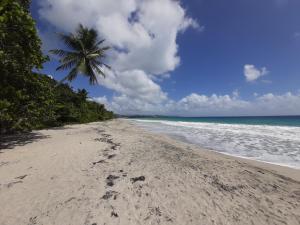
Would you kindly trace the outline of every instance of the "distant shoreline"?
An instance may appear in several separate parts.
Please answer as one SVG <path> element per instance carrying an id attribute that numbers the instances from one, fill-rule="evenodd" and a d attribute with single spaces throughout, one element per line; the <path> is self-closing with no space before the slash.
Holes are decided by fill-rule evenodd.
<path id="1" fill-rule="evenodd" d="M 222 116 L 213 117 L 215 116 L 207 117 L 192 117 L 170 116 L 135 116 L 127 117 L 128 119 L 155 120 L 159 121 L 162 120 L 170 121 L 187 122 L 198 122 L 217 123 L 230 124 L 259 125 L 282 126 L 300 127 L 300 116 L 292 115 L 294 116 L 226 116 L 220 117 Z"/>

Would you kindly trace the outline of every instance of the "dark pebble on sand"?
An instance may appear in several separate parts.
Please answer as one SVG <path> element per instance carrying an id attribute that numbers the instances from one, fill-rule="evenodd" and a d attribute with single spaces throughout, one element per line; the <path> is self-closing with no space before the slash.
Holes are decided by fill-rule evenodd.
<path id="1" fill-rule="evenodd" d="M 99 163 L 105 163 L 105 160 L 99 160 L 101 161 L 93 162 L 93 165 L 95 165 Z"/>
<path id="2" fill-rule="evenodd" d="M 16 177 L 16 179 L 23 179 L 28 175 L 21 175 L 23 176 Z"/>
<path id="3" fill-rule="evenodd" d="M 111 217 L 118 217 L 118 214 L 115 212 L 111 212 Z"/>
<path id="4" fill-rule="evenodd" d="M 119 176 L 111 175 L 110 175 L 105 179 L 110 180 L 114 180 L 119 178 Z"/>
<path id="5" fill-rule="evenodd" d="M 109 186 L 113 186 L 114 184 L 113 180 L 114 182 L 114 180 L 119 178 L 119 176 L 111 175 L 109 175 L 106 179 L 106 184 Z"/>
<path id="6" fill-rule="evenodd" d="M 114 184 L 114 182 L 112 181 L 108 181 L 107 184 L 109 186 L 113 186 Z"/>
<path id="7" fill-rule="evenodd" d="M 133 182 L 132 183 L 138 182 L 136 181 L 145 181 L 145 177 L 144 176 L 141 176 L 133 178 L 129 179 Z"/>
<path id="8" fill-rule="evenodd" d="M 114 153 L 113 155 L 109 155 L 108 158 L 109 159 L 110 159 L 116 156 Z"/>
<path id="9" fill-rule="evenodd" d="M 117 198 L 117 196 L 118 192 L 112 191 L 108 191 L 104 194 L 106 195 L 103 195 L 102 199 L 108 200 L 109 199 L 114 196 L 114 198 L 112 199 L 116 200 Z"/>

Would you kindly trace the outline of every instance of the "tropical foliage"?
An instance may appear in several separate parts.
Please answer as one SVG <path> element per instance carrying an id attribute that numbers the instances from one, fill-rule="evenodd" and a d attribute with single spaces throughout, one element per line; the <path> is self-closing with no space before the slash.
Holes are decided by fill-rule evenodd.
<path id="1" fill-rule="evenodd" d="M 40 69 L 47 58 L 42 55 L 41 48 L 41 42 L 37 34 L 34 21 L 29 13 L 29 1 L 7 0 L 1 0 L 0 5 L 0 134 L 62 125 L 68 123 L 80 123 L 96 121 L 108 119 L 113 117 L 113 113 L 105 110 L 104 106 L 88 100 L 86 90 L 73 91 L 68 85 L 59 83 L 48 76 L 32 72 L 33 68 Z M 20 6 L 19 2 L 23 3 Z"/>
<path id="2" fill-rule="evenodd" d="M 103 70 L 102 71 L 103 66 L 110 68 L 108 65 L 103 62 L 103 60 L 105 57 L 105 53 L 109 48 L 108 46 L 104 47 L 101 47 L 101 44 L 103 44 L 104 40 L 97 41 L 98 36 L 96 30 L 87 28 L 80 24 L 77 29 L 75 34 L 71 33 L 67 34 L 60 33 L 59 36 L 61 39 L 70 50 L 68 51 L 61 49 L 56 49 L 49 51 L 53 54 L 57 55 L 62 58 L 60 60 L 61 65 L 56 70 L 63 70 L 70 69 L 69 73 L 64 80 L 72 81 L 76 78 L 79 73 L 88 77 L 89 81 L 92 85 L 97 83 L 97 75 L 95 74 L 100 74 L 105 77 Z"/>

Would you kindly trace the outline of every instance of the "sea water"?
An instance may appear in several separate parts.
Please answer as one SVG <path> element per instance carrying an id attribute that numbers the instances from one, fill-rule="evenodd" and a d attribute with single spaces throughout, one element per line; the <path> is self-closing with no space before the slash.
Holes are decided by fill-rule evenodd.
<path id="1" fill-rule="evenodd" d="M 235 156 L 247 158 L 300 169 L 300 116 L 280 116 L 276 117 L 217 117 L 195 118 L 173 117 L 154 117 L 130 118 L 133 122 L 140 126 L 151 131 L 170 135 L 200 146 L 204 148 Z"/>

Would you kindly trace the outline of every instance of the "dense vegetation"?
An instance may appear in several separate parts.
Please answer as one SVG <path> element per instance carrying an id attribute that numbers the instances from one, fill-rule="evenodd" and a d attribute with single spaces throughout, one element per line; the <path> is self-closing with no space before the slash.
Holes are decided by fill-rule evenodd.
<path id="1" fill-rule="evenodd" d="M 68 123 L 82 123 L 109 119 L 113 117 L 113 113 L 106 110 L 104 106 L 88 100 L 87 93 L 85 90 L 74 91 L 66 84 L 61 84 L 46 75 L 44 75 L 32 72 L 33 68 L 40 69 L 47 58 L 42 55 L 41 48 L 41 42 L 37 34 L 34 21 L 29 13 L 29 1 L 7 0 L 1 0 L 0 7 L 0 134 L 9 133 L 62 125 Z"/>

